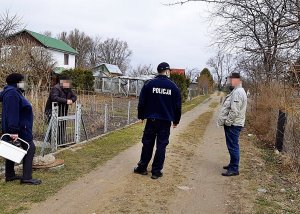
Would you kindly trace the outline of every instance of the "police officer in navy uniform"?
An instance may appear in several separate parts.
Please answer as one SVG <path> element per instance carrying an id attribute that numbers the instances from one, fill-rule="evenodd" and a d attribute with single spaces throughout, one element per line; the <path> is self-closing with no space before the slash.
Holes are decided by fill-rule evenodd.
<path id="1" fill-rule="evenodd" d="M 7 86 L 5 86 L 3 91 L 0 94 L 0 102 L 2 102 L 2 132 L 10 135 L 11 139 L 7 138 L 4 140 L 8 141 L 12 140 L 16 142 L 18 138 L 21 138 L 29 143 L 30 146 L 28 151 L 23 160 L 23 175 L 22 177 L 15 174 L 14 167 L 15 163 L 9 160 L 6 160 L 5 169 L 5 181 L 8 182 L 16 180 L 21 180 L 21 184 L 32 185 L 38 185 L 42 183 L 41 180 L 35 179 L 32 178 L 32 165 L 35 152 L 35 146 L 33 142 L 33 135 L 32 131 L 33 125 L 33 112 L 31 104 L 29 102 L 23 95 L 25 84 L 23 75 L 18 73 L 13 73 L 6 78 Z M 27 145 L 21 143 L 22 148 L 27 150 Z"/>
<path id="2" fill-rule="evenodd" d="M 181 116 L 181 98 L 180 91 L 174 82 L 173 82 L 167 77 L 170 72 L 170 67 L 168 63 L 164 62 L 158 65 L 158 74 L 154 79 L 147 82 L 142 89 L 140 94 L 138 108 L 138 118 L 142 121 L 147 120 L 142 140 L 143 145 L 140 160 L 137 167 L 133 171 L 138 174 L 144 175 L 148 174 L 147 168 L 152 156 L 155 143 L 156 141 L 156 150 L 152 166 L 152 179 L 157 179 L 163 176 L 162 171 L 165 159 L 166 148 L 169 143 L 170 128 L 173 122 L 173 128 L 176 128 L 179 123 Z"/>

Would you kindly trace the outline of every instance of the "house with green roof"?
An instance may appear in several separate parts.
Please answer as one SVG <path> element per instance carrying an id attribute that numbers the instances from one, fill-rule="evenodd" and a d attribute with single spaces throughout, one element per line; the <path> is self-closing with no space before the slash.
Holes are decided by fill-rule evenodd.
<path id="1" fill-rule="evenodd" d="M 56 63 L 56 67 L 54 71 L 57 73 L 61 73 L 63 70 L 75 68 L 75 64 L 76 56 L 78 53 L 76 50 L 66 43 L 64 41 L 47 36 L 38 33 L 25 29 L 23 30 L 18 32 L 14 34 L 9 37 L 9 40 L 12 41 L 15 39 L 27 39 L 34 44 L 38 46 L 43 47 L 48 50 L 51 54 L 53 59 Z"/>

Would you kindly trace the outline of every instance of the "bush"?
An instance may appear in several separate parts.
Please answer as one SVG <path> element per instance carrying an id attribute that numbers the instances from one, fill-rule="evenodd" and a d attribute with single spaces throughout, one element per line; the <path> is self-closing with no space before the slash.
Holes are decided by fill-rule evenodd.
<path id="1" fill-rule="evenodd" d="M 62 74 L 62 75 L 66 75 L 70 77 L 71 78 L 73 87 L 80 90 L 94 90 L 94 79 L 93 72 L 89 70 L 85 70 L 80 68 L 75 68 L 77 69 L 72 69 L 63 71 Z"/>
<path id="2" fill-rule="evenodd" d="M 182 102 L 185 102 L 188 96 L 188 89 L 190 81 L 183 75 L 177 74 L 171 74 L 170 77 L 171 80 L 177 85 L 180 90 L 182 99 Z"/>

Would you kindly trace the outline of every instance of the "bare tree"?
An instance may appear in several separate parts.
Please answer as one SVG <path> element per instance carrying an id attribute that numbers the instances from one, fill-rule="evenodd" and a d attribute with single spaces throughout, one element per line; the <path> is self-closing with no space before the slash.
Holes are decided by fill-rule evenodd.
<path id="1" fill-rule="evenodd" d="M 52 37 L 52 32 L 47 30 L 48 31 L 44 31 L 40 33 L 40 34 L 50 37 Z"/>
<path id="2" fill-rule="evenodd" d="M 142 75 L 150 75 L 154 74 L 152 65 L 151 64 L 147 65 L 143 65 L 142 64 L 138 65 L 135 69 L 134 67 L 130 72 L 129 70 L 129 75 L 133 77 L 138 77 Z"/>
<path id="3" fill-rule="evenodd" d="M 6 11 L 6 12 L 0 14 L 0 40 L 4 40 L 3 39 L 19 30 L 23 27 L 22 19 L 16 14 L 11 14 L 10 11 Z"/>
<path id="4" fill-rule="evenodd" d="M 190 79 L 191 82 L 196 82 L 198 77 L 200 73 L 199 69 L 197 68 L 193 68 L 191 69 L 186 69 L 186 76 L 189 80 Z"/>
<path id="5" fill-rule="evenodd" d="M 229 74 L 233 72 L 234 68 L 233 59 L 231 54 L 223 53 L 223 51 L 219 49 L 215 57 L 210 58 L 207 63 L 207 65 L 211 67 L 212 69 L 213 74 L 216 76 L 217 82 L 217 86 L 219 90 L 223 90 L 222 89 L 224 86 L 225 80 L 228 75 Z"/>
<path id="6" fill-rule="evenodd" d="M 89 58 L 93 43 L 92 38 L 84 33 L 85 32 L 80 32 L 78 29 L 74 29 L 68 33 L 66 32 L 62 32 L 58 35 L 58 39 L 64 41 L 72 47 L 79 53 L 76 57 L 76 67 L 86 68 L 90 67 L 90 65 Z"/>
<path id="7" fill-rule="evenodd" d="M 240 1 L 232 0 L 187 0 L 174 2 L 173 4 L 183 4 L 194 1 L 211 3 L 215 4 L 212 15 L 220 20 L 216 25 L 216 39 L 217 43 L 231 48 L 240 54 L 245 54 L 250 58 L 255 58 L 261 69 L 259 73 L 259 77 L 266 82 L 271 82 L 274 78 L 277 79 L 283 75 L 283 71 L 277 68 L 282 68 L 291 59 L 296 59 L 299 54 L 300 26 L 299 0 L 272 0 L 250 1 L 244 0 Z"/>
<path id="8" fill-rule="evenodd" d="M 102 38 L 100 36 L 96 36 L 92 41 L 91 50 L 90 48 L 89 57 L 89 61 L 90 67 L 94 67 L 98 65 L 96 64 L 102 63 L 98 58 L 99 52 L 100 52 L 99 50 Z"/>
<path id="9" fill-rule="evenodd" d="M 95 64 L 102 63 L 107 63 L 111 64 L 118 65 L 118 66 L 124 74 L 130 68 L 130 64 L 132 52 L 129 48 L 128 43 L 125 41 L 113 38 L 109 38 L 103 41 L 98 37 L 97 41 L 94 42 L 93 46 L 93 54 L 92 52 L 90 61 Z"/>
<path id="10" fill-rule="evenodd" d="M 49 52 L 44 48 L 35 44 L 28 40 L 19 38 L 13 41 L 8 41 L 4 47 L 5 53 L 0 59 L 0 65 L 1 63 L 0 72 L 0 83 L 3 87 L 5 78 L 8 74 L 16 72 L 21 73 L 27 76 L 29 83 L 33 88 L 40 88 L 44 82 L 45 83 L 50 82 L 50 72 L 54 69 L 55 63 L 50 52 Z"/>

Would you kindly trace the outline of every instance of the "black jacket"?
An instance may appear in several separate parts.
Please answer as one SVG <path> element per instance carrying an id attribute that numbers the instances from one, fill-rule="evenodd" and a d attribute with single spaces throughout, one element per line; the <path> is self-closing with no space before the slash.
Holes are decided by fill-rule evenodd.
<path id="1" fill-rule="evenodd" d="M 76 103 L 77 97 L 73 92 L 71 89 L 65 89 L 60 86 L 60 84 L 56 84 L 51 90 L 46 104 L 45 113 L 46 115 L 51 116 L 52 108 L 52 104 L 53 102 L 57 102 L 59 107 L 59 116 L 64 116 L 67 114 L 68 110 L 67 100 L 71 100 Z"/>
<path id="2" fill-rule="evenodd" d="M 167 76 L 163 75 L 158 75 L 157 77 L 150 81 L 145 84 L 141 91 L 139 99 L 138 110 L 138 119 L 157 119 L 171 121 L 175 124 L 179 124 L 181 116 L 181 96 L 180 91 L 174 82 L 171 81 Z"/>

